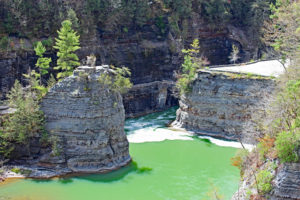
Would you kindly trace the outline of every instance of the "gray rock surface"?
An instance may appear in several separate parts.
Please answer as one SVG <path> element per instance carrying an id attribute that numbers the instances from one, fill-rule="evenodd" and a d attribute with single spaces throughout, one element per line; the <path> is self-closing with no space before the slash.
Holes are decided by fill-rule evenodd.
<path id="1" fill-rule="evenodd" d="M 245 75 L 230 73 L 226 73 L 203 70 L 198 73 L 197 80 L 193 83 L 192 92 L 187 95 L 182 97 L 180 101 L 180 107 L 177 112 L 177 117 L 173 125 L 178 127 L 185 128 L 196 133 L 208 135 L 233 140 L 241 139 L 243 142 L 250 143 L 255 143 L 255 138 L 257 138 L 255 120 L 259 119 L 264 116 L 266 107 L 268 103 L 275 85 L 275 81 L 266 77 Z"/>
<path id="2" fill-rule="evenodd" d="M 263 170 L 267 170 L 271 172 L 272 176 L 274 176 L 273 180 L 271 181 L 272 189 L 269 193 L 265 195 L 265 199 L 274 200 L 300 200 L 300 162 L 294 163 L 288 163 L 280 164 L 276 170 L 272 169 L 267 160 L 262 164 L 260 164 L 258 169 L 257 168 L 258 164 L 254 162 L 248 163 L 248 164 L 244 172 L 244 175 L 240 183 L 239 190 L 233 195 L 232 200 L 244 200 L 251 199 L 249 194 L 257 195 L 256 183 L 253 174 L 253 169 L 256 174 L 258 170 Z M 278 158 L 274 161 L 279 164 Z M 298 155 L 300 155 L 300 149 L 299 151 Z"/>
<path id="3" fill-rule="evenodd" d="M 126 117 L 130 118 L 131 117 L 136 117 L 145 115 L 151 113 L 155 111 L 161 111 L 176 105 L 178 105 L 178 101 L 175 95 L 176 92 L 174 91 L 175 83 L 171 81 L 156 81 L 150 83 L 138 84 L 133 86 L 128 93 L 123 95 L 123 101 L 126 113 Z"/>
<path id="4" fill-rule="evenodd" d="M 90 33 L 80 38 L 81 48 L 77 53 L 81 61 L 89 55 L 94 53 L 97 58 L 97 64 L 111 64 L 117 66 L 126 66 L 131 70 L 132 74 L 131 78 L 134 85 L 138 85 L 138 91 L 134 90 L 129 92 L 132 96 L 135 96 L 136 101 L 127 101 L 127 99 L 133 99 L 125 97 L 124 102 L 126 113 L 129 117 L 136 117 L 146 113 L 153 112 L 161 110 L 160 105 L 155 104 L 157 95 L 156 84 L 157 81 L 175 81 L 174 71 L 179 70 L 182 63 L 183 57 L 181 51 L 184 47 L 188 48 L 193 39 L 199 38 L 201 49 L 212 65 L 219 64 L 225 64 L 229 62 L 228 56 L 231 54 L 232 43 L 236 45 L 241 49 L 240 57 L 247 61 L 257 54 L 257 48 L 252 39 L 252 34 L 246 35 L 247 31 L 240 28 L 236 28 L 232 26 L 217 26 L 217 29 L 212 29 L 211 24 L 195 15 L 191 15 L 194 16 L 187 21 L 187 26 L 185 36 L 177 35 L 168 29 L 163 35 L 154 21 L 136 30 L 137 25 L 128 28 L 128 33 L 114 32 L 107 30 L 103 26 L 95 27 L 95 33 Z M 34 54 L 32 46 L 34 42 L 22 38 L 26 45 L 26 52 L 22 49 L 17 49 L 4 55 L 0 54 L 0 99 L 4 99 L 17 78 L 23 85 L 27 84 L 22 74 L 28 73 L 29 68 L 33 69 L 38 57 Z M 46 56 L 52 58 L 52 67 L 56 66 L 56 52 L 48 52 Z M 18 38 L 13 39 L 16 48 L 21 46 Z M 147 93 L 148 95 L 138 99 L 138 93 Z M 46 38 L 36 38 L 37 42 Z M 167 102 L 174 101 L 170 97 Z M 55 74 L 57 71 L 52 70 L 51 73 Z M 178 104 L 176 101 L 173 106 Z M 169 104 L 164 106 L 168 108 Z M 152 86 L 153 90 L 149 90 Z M 136 106 L 137 110 L 133 110 Z"/>
<path id="5" fill-rule="evenodd" d="M 44 111 L 46 118 L 46 129 L 52 137 L 56 137 L 59 155 L 56 155 L 52 152 L 43 155 L 39 161 L 38 166 L 62 169 L 73 172 L 100 172 L 115 169 L 125 165 L 131 160 L 128 149 L 129 145 L 124 130 L 125 113 L 122 101 L 122 96 L 109 90 L 106 85 L 100 85 L 98 81 L 100 74 L 105 73 L 110 73 L 107 66 L 95 67 L 80 67 L 75 70 L 73 75 L 56 84 L 50 91 L 44 99 L 40 108 Z"/>
<path id="6" fill-rule="evenodd" d="M 280 200 L 289 199 L 293 200 L 300 199 L 300 164 L 299 162 L 297 163 L 289 163 L 285 164 L 279 169 L 277 174 L 274 180 L 274 188 L 272 193 L 271 200 Z"/>

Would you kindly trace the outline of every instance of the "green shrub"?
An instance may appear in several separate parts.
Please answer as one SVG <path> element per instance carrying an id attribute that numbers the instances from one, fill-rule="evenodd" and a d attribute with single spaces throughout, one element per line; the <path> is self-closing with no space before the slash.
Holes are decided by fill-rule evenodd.
<path id="1" fill-rule="evenodd" d="M 40 111 L 38 102 L 34 93 L 30 91 L 24 91 L 20 83 L 16 81 L 13 88 L 11 90 L 8 95 L 9 103 L 10 107 L 14 108 L 15 112 L 8 116 L 6 116 L 4 121 L 0 128 L 0 153 L 9 158 L 11 153 L 17 144 L 23 144 L 25 145 L 29 143 L 30 138 L 37 136 L 40 136 L 45 133 L 44 126 L 44 115 L 42 111 Z"/>
<path id="2" fill-rule="evenodd" d="M 195 39 L 191 45 L 191 49 L 185 49 L 181 51 L 185 54 L 184 58 L 184 62 L 182 65 L 182 73 L 180 74 L 178 79 L 176 85 L 179 90 L 181 95 L 190 93 L 192 89 L 191 85 L 192 83 L 196 78 L 197 70 L 201 68 L 202 68 L 205 63 L 205 59 L 198 54 L 200 53 L 199 40 Z"/>
<path id="3" fill-rule="evenodd" d="M 156 26 L 160 29 L 161 34 L 164 34 L 165 33 L 166 25 L 164 22 L 164 20 L 163 16 L 158 16 L 160 17 L 157 17 L 155 21 L 157 22 L 155 22 Z"/>
<path id="4" fill-rule="evenodd" d="M 60 148 L 59 147 L 59 138 L 56 136 L 51 136 L 49 140 L 50 144 L 51 142 L 52 154 L 54 156 L 58 156 L 62 153 Z"/>
<path id="5" fill-rule="evenodd" d="M 48 48 L 52 48 L 53 44 L 53 40 L 50 36 L 48 39 L 42 40 L 43 47 L 44 46 Z"/>
<path id="6" fill-rule="evenodd" d="M 273 176 L 270 171 L 266 170 L 262 170 L 258 172 L 257 177 L 257 185 L 260 193 L 265 194 L 271 191 L 272 189 L 271 180 L 272 182 Z"/>
<path id="7" fill-rule="evenodd" d="M 279 133 L 276 139 L 275 143 L 275 147 L 277 151 L 278 155 L 282 162 L 297 162 L 299 158 L 298 157 L 297 151 L 299 146 L 299 133 L 296 133 L 292 131 L 286 131 Z"/>
<path id="8" fill-rule="evenodd" d="M 15 168 L 11 169 L 11 171 L 17 174 L 20 174 L 21 172 L 22 171 L 18 168 Z"/>
<path id="9" fill-rule="evenodd" d="M 101 75 L 98 80 L 100 84 L 106 85 L 110 88 L 109 89 L 115 92 L 119 92 L 122 94 L 126 93 L 132 86 L 132 84 L 129 77 L 131 74 L 130 70 L 128 68 L 124 67 L 120 68 L 115 68 L 114 66 L 110 66 L 114 69 L 116 75 L 112 76 L 106 73 L 101 74 Z"/>
<path id="10" fill-rule="evenodd" d="M 0 41 L 0 48 L 4 50 L 6 50 L 8 48 L 9 44 L 9 38 L 6 36 L 5 36 L 1 38 Z"/>

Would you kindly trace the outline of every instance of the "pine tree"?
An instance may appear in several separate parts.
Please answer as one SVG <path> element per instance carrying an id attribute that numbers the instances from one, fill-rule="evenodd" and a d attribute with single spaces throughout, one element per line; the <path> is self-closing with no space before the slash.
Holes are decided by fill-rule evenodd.
<path id="1" fill-rule="evenodd" d="M 71 8 L 70 8 L 67 13 L 67 19 L 71 21 L 72 23 L 73 28 L 76 30 L 78 30 L 80 26 L 79 24 L 79 20 L 77 16 L 75 11 Z"/>
<path id="2" fill-rule="evenodd" d="M 191 83 L 195 80 L 197 72 L 198 69 L 204 68 L 205 65 L 209 64 L 209 61 L 204 57 L 200 55 L 200 51 L 199 40 L 195 39 L 191 45 L 191 49 L 184 49 L 181 51 L 185 54 L 184 58 L 184 62 L 182 65 L 182 73 L 180 74 L 178 79 L 176 85 L 179 90 L 181 95 L 191 92 Z"/>
<path id="3" fill-rule="evenodd" d="M 38 67 L 39 71 L 39 77 L 40 85 L 42 85 L 42 76 L 48 74 L 48 70 L 50 66 L 49 65 L 52 60 L 51 58 L 47 58 L 43 57 L 43 55 L 46 51 L 46 49 L 43 45 L 42 42 L 39 41 L 34 49 L 37 56 L 39 56 L 38 60 L 37 61 L 36 66 Z"/>
<path id="4" fill-rule="evenodd" d="M 39 57 L 36 64 L 37 70 L 30 70 L 28 74 L 23 74 L 23 76 L 28 80 L 30 87 L 31 85 L 32 92 L 34 91 L 39 99 L 43 97 L 48 91 L 48 89 L 43 85 L 42 81 L 43 75 L 45 75 L 49 73 L 48 70 L 50 67 L 49 65 L 52 60 L 51 58 L 43 57 L 43 55 L 46 51 L 46 49 L 43 45 L 42 42 L 39 41 L 34 49 L 37 56 Z"/>
<path id="5" fill-rule="evenodd" d="M 56 42 L 55 49 L 58 49 L 57 56 L 58 56 L 57 65 L 58 66 L 53 69 L 59 70 L 61 71 L 57 74 L 57 78 L 60 79 L 71 75 L 75 67 L 80 65 L 78 56 L 74 53 L 76 50 L 80 49 L 80 45 L 79 40 L 80 36 L 76 34 L 78 33 L 72 29 L 72 23 L 70 20 L 66 20 L 62 22 L 62 26 L 60 30 L 58 32 L 58 38 L 55 38 Z"/>

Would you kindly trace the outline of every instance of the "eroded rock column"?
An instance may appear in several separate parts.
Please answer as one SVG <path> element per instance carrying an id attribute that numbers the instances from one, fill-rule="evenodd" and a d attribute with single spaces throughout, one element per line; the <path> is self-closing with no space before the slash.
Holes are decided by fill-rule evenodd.
<path id="1" fill-rule="evenodd" d="M 64 168 L 73 172 L 98 172 L 112 170 L 125 165 L 131 160 L 129 153 L 129 145 L 124 130 L 125 114 L 121 94 L 110 91 L 105 85 L 101 85 L 98 81 L 99 77 L 102 73 L 111 73 L 110 69 L 106 66 L 95 67 L 87 67 L 83 66 L 76 69 L 73 75 L 61 81 L 54 86 L 43 100 L 42 107 L 46 117 L 46 128 L 52 138 L 56 144 L 57 151 L 44 155 L 40 161 L 40 166 L 50 166 L 58 168 Z"/>

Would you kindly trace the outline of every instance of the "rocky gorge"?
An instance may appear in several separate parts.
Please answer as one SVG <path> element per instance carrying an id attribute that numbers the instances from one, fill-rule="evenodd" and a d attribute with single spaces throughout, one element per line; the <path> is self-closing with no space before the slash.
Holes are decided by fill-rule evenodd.
<path id="1" fill-rule="evenodd" d="M 44 190 L 34 192 L 35 188 L 42 188 L 39 181 L 27 179 L 0 188 L 0 199 L 18 198 L 25 193 L 29 198 L 38 199 L 56 189 L 65 190 L 67 185 L 72 189 L 60 196 L 55 194 L 49 199 L 93 199 L 101 193 L 105 199 L 143 199 L 144 194 L 151 194 L 144 199 L 199 199 L 212 186 L 211 196 L 221 199 L 216 187 L 210 183 L 211 177 L 225 194 L 227 200 L 235 192 L 232 200 L 299 199 L 300 176 L 299 155 L 300 142 L 299 121 L 299 36 L 299 1 L 262 0 L 153 0 L 102 0 L 42 1 L 30 0 L 10 1 L 0 0 L 0 180 L 11 177 L 46 178 Z M 242 148 L 233 158 L 235 148 Z M 88 196 L 79 196 L 82 190 Z M 74 44 L 68 44 L 67 40 L 74 40 Z M 25 192 L 24 185 L 32 189 Z M 175 110 L 179 104 L 175 120 Z M 66 177 L 67 173 L 75 176 Z M 113 191 L 121 191 L 119 195 Z"/>
<path id="2" fill-rule="evenodd" d="M 232 49 L 232 44 L 236 45 L 240 48 L 241 61 L 246 61 L 257 57 L 261 50 L 257 49 L 254 45 L 252 36 L 248 35 L 246 30 L 230 25 L 222 27 L 218 29 L 212 27 L 201 19 L 201 17 L 195 15 L 185 22 L 189 25 L 186 27 L 184 39 L 180 36 L 176 36 L 169 27 L 170 25 L 164 17 L 163 22 L 166 27 L 164 33 L 162 33 L 156 22 L 152 21 L 137 30 L 129 28 L 127 32 L 112 32 L 108 30 L 97 29 L 82 37 L 81 42 L 81 48 L 77 53 L 83 65 L 86 57 L 93 53 L 97 58 L 97 65 L 105 64 L 119 66 L 126 66 L 131 70 L 132 74 L 131 79 L 135 86 L 124 98 L 124 102 L 126 117 L 136 117 L 148 113 L 162 110 L 161 95 L 166 95 L 157 91 L 157 85 L 175 84 L 177 74 L 180 68 L 183 59 L 183 55 L 181 51 L 185 46 L 189 45 L 194 38 L 199 38 L 201 47 L 201 51 L 208 60 L 211 65 L 224 64 L 229 63 L 228 57 Z M 40 38 L 35 38 L 30 40 L 25 38 L 10 37 L 10 41 L 15 45 L 10 50 L 4 51 L 0 51 L 0 65 L 1 69 L 0 80 L 0 98 L 4 99 L 16 79 L 21 81 L 24 85 L 27 83 L 23 75 L 34 69 L 37 58 L 32 50 L 34 43 Z M 167 86 L 166 102 L 163 107 L 166 109 L 178 105 L 176 92 L 174 95 L 174 87 Z M 54 62 L 57 59 L 52 47 L 48 47 L 47 57 L 51 57 Z M 147 97 L 144 95 L 138 95 L 142 93 L 148 93 Z M 56 73 L 54 70 L 50 73 Z"/>
<path id="3" fill-rule="evenodd" d="M 21 170 L 27 170 L 26 177 L 45 178 L 73 173 L 107 172 L 119 168 L 128 164 L 131 160 L 129 153 L 129 145 L 124 130 L 125 113 L 120 93 L 110 91 L 107 85 L 100 84 L 98 78 L 103 74 L 112 74 L 108 66 L 92 67 L 83 66 L 76 69 L 72 75 L 56 84 L 43 99 L 41 107 L 46 117 L 46 131 L 51 134 L 52 148 L 48 146 L 43 146 L 43 143 L 39 143 L 39 137 L 28 146 L 28 151 L 24 151 L 24 147 L 14 152 L 18 155 L 12 163 L 17 165 Z"/>

